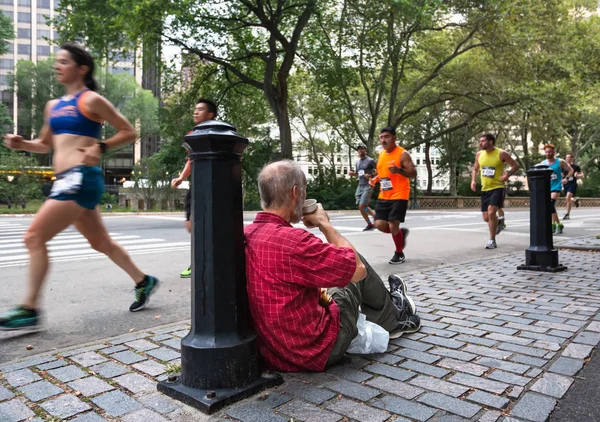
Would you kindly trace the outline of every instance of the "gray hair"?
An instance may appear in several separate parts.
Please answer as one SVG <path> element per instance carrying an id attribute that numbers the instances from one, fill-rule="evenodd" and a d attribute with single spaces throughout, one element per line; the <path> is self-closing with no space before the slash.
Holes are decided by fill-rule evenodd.
<path id="1" fill-rule="evenodd" d="M 306 178 L 298 164 L 291 160 L 283 160 L 266 165 L 261 171 L 258 177 L 258 185 L 262 209 L 278 209 L 287 206 L 289 201 L 289 195 L 295 185 L 297 186 L 300 195 L 304 195 L 306 188 Z"/>

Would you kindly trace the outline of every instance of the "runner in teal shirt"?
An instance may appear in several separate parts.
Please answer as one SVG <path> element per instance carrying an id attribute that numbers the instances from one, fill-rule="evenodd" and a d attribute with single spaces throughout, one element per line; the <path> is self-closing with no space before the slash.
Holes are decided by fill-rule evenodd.
<path id="1" fill-rule="evenodd" d="M 541 164 L 546 165 L 553 171 L 551 178 L 551 199 L 552 221 L 552 233 L 561 234 L 563 233 L 564 226 L 560 222 L 556 209 L 556 201 L 559 197 L 563 184 L 567 183 L 569 177 L 573 176 L 573 170 L 569 164 L 565 161 L 555 157 L 555 146 L 552 144 L 546 144 L 544 147 L 546 158 Z M 562 177 L 562 173 L 563 169 L 567 173 L 565 178 Z"/>

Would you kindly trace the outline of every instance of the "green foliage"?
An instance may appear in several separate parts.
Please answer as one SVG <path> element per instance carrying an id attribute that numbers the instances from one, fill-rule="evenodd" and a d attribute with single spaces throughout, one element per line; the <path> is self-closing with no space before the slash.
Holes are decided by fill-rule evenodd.
<path id="1" fill-rule="evenodd" d="M 353 209 L 357 208 L 355 194 L 358 183 L 357 178 L 334 178 L 330 177 L 326 174 L 327 183 L 321 183 L 316 179 L 309 181 L 307 188 L 307 198 L 313 198 L 322 204 L 325 210 L 336 210 Z M 327 168 L 326 173 L 331 171 Z"/>
<path id="2" fill-rule="evenodd" d="M 273 160 L 279 150 L 277 141 L 264 134 L 262 138 L 252 140 L 244 151 L 242 161 L 242 180 L 244 199 L 244 210 L 260 210 L 260 196 L 258 190 L 258 175 L 264 166 Z"/>
<path id="3" fill-rule="evenodd" d="M 41 181 L 40 176 L 32 173 L 32 171 L 37 165 L 36 161 L 32 158 L 21 153 L 11 151 L 11 153 L 0 155 L 0 201 L 11 206 L 19 207 L 27 203 L 27 201 L 34 199 L 38 199 L 42 198 Z"/>
<path id="4" fill-rule="evenodd" d="M 118 196 L 112 194 L 108 192 L 104 192 L 101 199 L 100 204 L 103 205 L 108 204 L 112 204 L 113 206 L 117 205 L 118 201 Z"/>
<path id="5" fill-rule="evenodd" d="M 14 40 L 14 29 L 12 21 L 8 16 L 2 14 L 0 17 L 0 55 L 3 55 L 9 52 L 8 42 Z"/>

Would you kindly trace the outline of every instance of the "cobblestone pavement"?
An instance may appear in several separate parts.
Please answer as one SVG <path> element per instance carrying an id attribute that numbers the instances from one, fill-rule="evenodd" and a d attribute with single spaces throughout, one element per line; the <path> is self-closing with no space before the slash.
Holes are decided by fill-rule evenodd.
<path id="1" fill-rule="evenodd" d="M 573 238 L 568 240 L 560 240 L 555 238 L 555 247 L 558 249 L 567 249 L 590 250 L 596 250 L 600 251 L 600 236 L 588 236 L 584 237 Z"/>
<path id="2" fill-rule="evenodd" d="M 189 325 L 184 323 L 130 334 L 95 344 L 0 366 L 0 422 L 29 420 L 42 421 L 74 420 L 80 422 L 113 421 L 212 421 L 237 420 L 246 422 L 311 421 L 325 422 L 348 421 L 372 422 L 407 421 L 545 421 L 572 384 L 593 350 L 600 342 L 600 254 L 595 252 L 560 251 L 561 262 L 568 266 L 568 271 L 557 274 L 517 271 L 516 266 L 524 262 L 524 252 L 481 262 L 435 268 L 411 274 L 403 274 L 409 285 L 409 293 L 416 300 L 423 324 L 420 332 L 392 340 L 386 353 L 364 356 L 353 356 L 325 373 L 287 374 L 283 385 L 225 409 L 210 417 L 156 392 L 156 381 L 166 378 L 169 366 L 179 363 L 180 338 L 188 332 Z M 487 252 L 482 248 L 481 259 Z"/>

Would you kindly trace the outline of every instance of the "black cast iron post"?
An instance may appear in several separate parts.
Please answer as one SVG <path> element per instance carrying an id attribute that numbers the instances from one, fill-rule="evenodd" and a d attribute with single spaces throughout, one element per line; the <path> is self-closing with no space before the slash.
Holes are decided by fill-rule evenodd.
<path id="1" fill-rule="evenodd" d="M 545 165 L 539 165 L 532 168 L 527 171 L 528 182 L 530 194 L 530 246 L 526 250 L 526 263 L 517 267 L 520 270 L 526 270 L 550 272 L 557 272 L 566 270 L 568 268 L 559 264 L 558 250 L 554 249 L 551 225 L 551 215 L 550 178 L 553 171 Z"/>
<path id="2" fill-rule="evenodd" d="M 249 140 L 235 132 L 235 128 L 227 123 L 216 121 L 207 121 L 196 126 L 193 131 L 184 138 L 184 144 L 192 163 L 191 219 L 192 223 L 192 272 L 191 331 L 181 340 L 181 375 L 158 384 L 159 391 L 210 414 L 229 403 L 245 398 L 260 390 L 283 382 L 280 375 L 260 371 L 255 333 L 252 328 L 248 306 L 248 298 L 246 289 L 242 191 L 242 154 Z"/>

